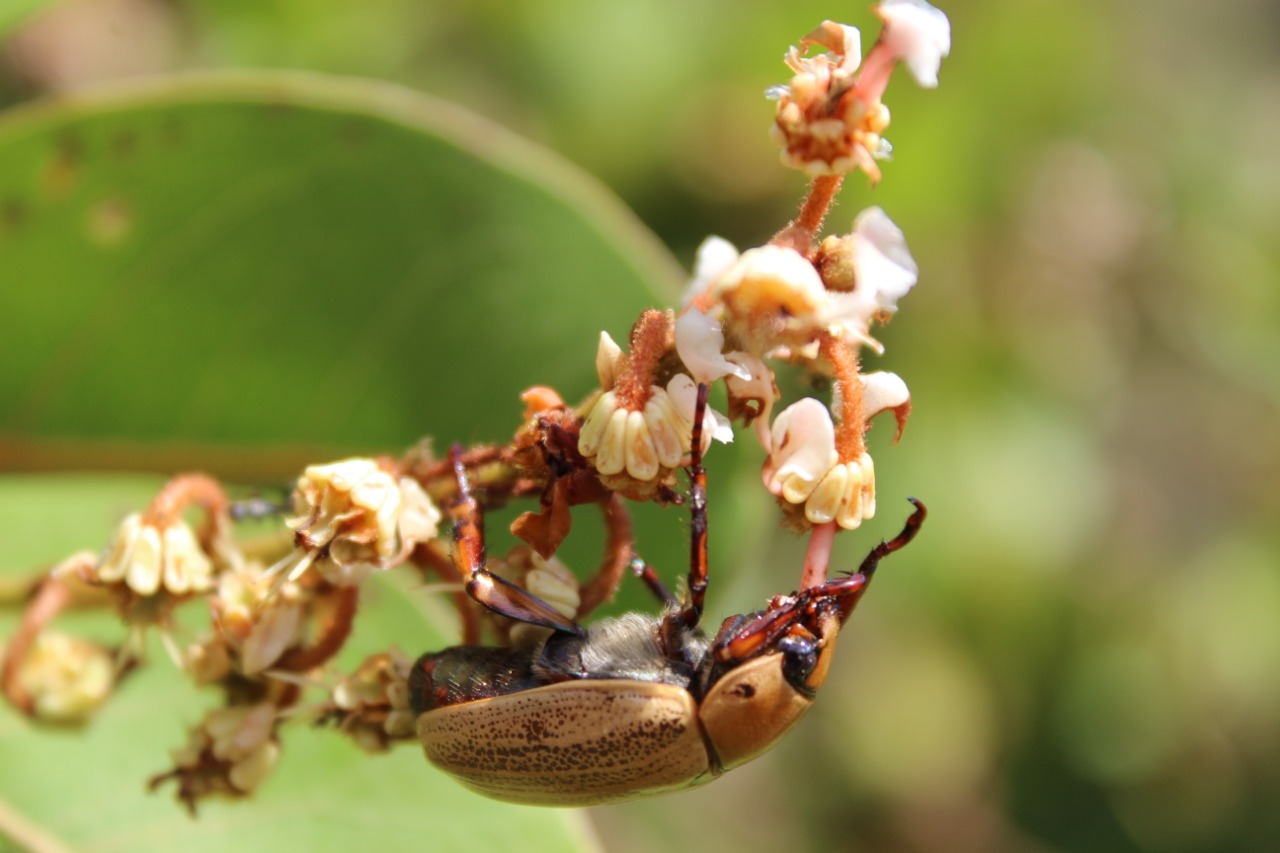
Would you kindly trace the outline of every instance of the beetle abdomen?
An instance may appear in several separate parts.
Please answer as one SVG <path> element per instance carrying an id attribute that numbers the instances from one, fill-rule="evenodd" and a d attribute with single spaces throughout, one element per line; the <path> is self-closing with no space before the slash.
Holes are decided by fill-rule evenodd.
<path id="1" fill-rule="evenodd" d="M 711 780 L 711 766 L 692 695 L 676 686 L 629 680 L 586 680 L 562 683 L 498 697 L 433 710 L 418 717 L 418 732 L 428 759 L 472 789 L 496 799 L 532 805 L 561 806 L 595 805 L 661 793 Z"/>

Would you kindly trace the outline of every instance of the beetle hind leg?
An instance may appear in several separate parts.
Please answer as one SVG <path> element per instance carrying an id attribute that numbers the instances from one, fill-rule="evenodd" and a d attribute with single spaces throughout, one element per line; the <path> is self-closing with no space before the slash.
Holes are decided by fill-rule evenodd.
<path id="1" fill-rule="evenodd" d="M 586 632 L 578 623 L 562 614 L 542 599 L 492 573 L 485 567 L 486 561 L 482 509 L 472 494 L 461 456 L 462 448 L 456 444 L 449 452 L 458 485 L 458 497 L 450 509 L 453 520 L 453 560 L 464 581 L 467 594 L 489 610 L 517 621 L 545 627 L 558 632 L 582 636 Z"/>
<path id="2" fill-rule="evenodd" d="M 872 550 L 863 561 L 856 573 L 870 578 L 874 573 L 879 562 L 882 558 L 903 548 L 915 538 L 927 516 L 927 509 L 924 504 L 914 498 L 907 498 L 915 508 L 905 523 L 903 528 L 899 534 L 891 540 L 883 541 Z"/>

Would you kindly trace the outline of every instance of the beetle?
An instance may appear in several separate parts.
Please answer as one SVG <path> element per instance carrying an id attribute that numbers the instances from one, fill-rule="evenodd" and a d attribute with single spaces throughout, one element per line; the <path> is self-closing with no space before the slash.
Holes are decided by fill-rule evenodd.
<path id="1" fill-rule="evenodd" d="M 500 615 L 552 629 L 548 639 L 530 647 L 458 646 L 420 656 L 409 675 L 410 702 L 417 719 L 417 732 L 428 760 L 470 789 L 498 800 L 541 806 L 584 806 L 611 803 L 699 786 L 767 751 L 806 713 L 826 676 L 840 630 L 870 582 L 881 559 L 912 541 L 927 511 L 919 501 L 899 535 L 873 549 L 855 572 L 772 600 L 764 610 L 727 618 L 711 640 L 699 629 L 708 577 L 706 496 L 701 429 L 708 388 L 699 385 L 689 470 L 692 535 L 687 600 L 677 600 L 639 558 L 632 561 L 633 570 L 665 605 L 659 617 L 631 613 L 583 627 L 526 591 L 486 569 L 481 514 L 457 454 L 453 460 L 460 494 L 454 506 L 454 555 L 470 596 Z"/>

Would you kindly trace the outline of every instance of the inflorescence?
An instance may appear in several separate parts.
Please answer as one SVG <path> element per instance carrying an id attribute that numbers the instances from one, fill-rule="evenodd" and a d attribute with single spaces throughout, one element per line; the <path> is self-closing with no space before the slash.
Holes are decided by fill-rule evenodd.
<path id="1" fill-rule="evenodd" d="M 885 351 L 871 332 L 892 317 L 919 273 L 901 231 L 878 206 L 859 212 L 847 233 L 819 238 L 820 227 L 845 175 L 858 170 L 879 182 L 890 114 L 881 97 L 900 63 L 921 86 L 932 87 L 951 43 L 948 18 L 923 0 L 883 0 L 876 8 L 883 30 L 863 59 L 857 29 L 826 20 L 784 55 L 792 79 L 767 91 L 777 108 L 771 132 L 781 147 L 781 161 L 812 178 L 801 212 L 766 244 L 741 251 L 717 236 L 702 243 L 685 297 L 677 310 L 648 309 L 636 320 L 625 349 L 603 332 L 594 357 L 600 388 L 574 407 L 547 386 L 525 392 L 523 422 L 509 443 L 477 445 L 441 460 L 423 443 L 401 458 L 357 458 L 309 467 L 299 476 L 281 536 L 269 541 L 239 541 L 232 535 L 238 514 L 219 481 L 199 473 L 173 478 L 143 511 L 126 517 L 101 555 L 80 551 L 40 578 L 0 665 L 0 686 L 11 705 L 38 721 L 77 724 L 88 719 L 141 657 L 143 631 L 157 630 L 177 667 L 196 684 L 221 687 L 225 702 L 197 724 L 153 786 L 172 780 L 189 808 L 209 795 L 247 796 L 269 775 L 280 754 L 279 726 L 296 715 L 328 722 L 371 752 L 414 737 L 406 680 L 409 661 L 395 650 L 372 656 L 345 676 L 331 666 L 354 626 L 361 584 L 372 574 L 403 565 L 454 592 L 465 643 L 477 644 L 485 631 L 505 645 L 533 644 L 543 630 L 495 616 L 465 596 L 441 523 L 458 494 L 453 463 L 463 466 L 484 509 L 522 500 L 537 503 L 511 526 L 524 545 L 489 562 L 491 570 L 578 621 L 612 596 L 633 555 L 626 501 L 681 502 L 675 472 L 689 465 L 698 385 L 724 381 L 728 412 L 707 411 L 699 433 L 704 447 L 732 440 L 734 423 L 749 427 L 764 450 L 763 487 L 776 498 L 784 526 L 811 537 L 801 588 L 822 584 L 836 529 L 854 530 L 876 513 L 875 467 L 863 437 L 878 414 L 893 412 L 899 438 L 912 406 L 907 385 L 893 372 L 861 372 L 860 350 Z M 570 532 L 570 506 L 598 503 L 607 532 L 605 552 L 595 576 L 583 584 L 553 555 Z M 129 631 L 113 651 L 45 628 L 64 607 L 87 604 L 114 608 Z M 772 365 L 781 362 L 830 380 L 832 401 L 804 397 L 783 406 Z M 190 643 L 178 642 L 174 610 L 198 601 L 209 609 L 210 630 Z M 324 699 L 304 705 L 306 691 L 319 689 Z M 198 510 L 202 524 L 192 527 L 188 510 Z"/>

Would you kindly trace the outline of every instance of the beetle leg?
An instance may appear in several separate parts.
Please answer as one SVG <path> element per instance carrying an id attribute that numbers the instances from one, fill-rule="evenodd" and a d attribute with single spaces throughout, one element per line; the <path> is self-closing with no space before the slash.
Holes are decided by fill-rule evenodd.
<path id="1" fill-rule="evenodd" d="M 678 600 L 667 588 L 654 570 L 642 558 L 635 556 L 630 561 L 629 568 L 661 603 L 666 606 L 678 605 Z"/>
<path id="2" fill-rule="evenodd" d="M 694 414 L 691 442 L 691 463 L 689 469 L 690 481 L 691 546 L 688 584 L 690 600 L 689 608 L 692 612 L 691 625 L 696 625 L 701 617 L 708 580 L 708 537 L 706 494 L 706 474 L 702 464 L 704 419 L 706 415 L 709 386 L 705 383 L 699 383 Z"/>
<path id="3" fill-rule="evenodd" d="M 891 540 L 882 542 L 871 551 L 861 564 L 857 573 L 869 577 L 873 575 L 880 560 L 884 557 L 902 548 L 914 539 L 927 516 L 927 507 L 915 498 L 907 498 L 916 509 L 908 519 L 900 533 Z"/>
<path id="4" fill-rule="evenodd" d="M 667 609 L 660 622 L 658 631 L 660 644 L 667 656 L 674 660 L 685 662 L 683 651 L 687 648 L 686 635 L 690 631 L 697 628 L 701 618 L 708 579 L 707 517 L 706 506 L 706 475 L 702 463 L 703 422 L 706 414 L 709 386 L 705 383 L 698 383 L 691 439 L 691 462 L 688 469 L 690 480 L 689 500 L 691 517 L 690 562 L 687 581 L 688 601 L 681 606 Z M 660 583 L 656 587 L 645 578 L 645 567 L 636 572 L 653 590 L 661 589 L 665 603 L 671 596 Z"/>
<path id="5" fill-rule="evenodd" d="M 898 535 L 887 541 L 883 541 L 873 549 L 862 562 L 857 572 L 847 578 L 829 582 L 827 586 L 839 585 L 842 580 L 849 584 L 860 579 L 862 583 L 855 589 L 835 593 L 840 603 L 840 618 L 842 623 L 848 618 L 874 574 L 881 559 L 905 546 L 915 538 L 927 515 L 927 507 L 915 498 L 907 498 L 915 509 Z"/>
<path id="6" fill-rule="evenodd" d="M 753 616 L 726 621 L 713 643 L 714 653 L 720 662 L 741 662 L 763 651 L 772 650 L 785 636 L 794 634 L 799 627 L 820 636 L 826 635 L 820 622 L 824 613 L 831 614 L 833 603 L 838 610 L 841 624 L 847 619 L 869 584 L 881 559 L 907 545 L 917 534 L 927 514 L 925 506 L 915 498 L 909 498 L 915 509 L 897 536 L 876 546 L 863 561 L 858 571 L 847 576 L 831 579 L 803 590 L 791 597 L 777 600 L 767 609 Z"/>
<path id="7" fill-rule="evenodd" d="M 454 563 L 466 583 L 465 588 L 468 595 L 485 607 L 499 614 L 518 621 L 541 626 L 560 632 L 578 635 L 586 633 L 583 628 L 538 597 L 490 572 L 485 566 L 486 560 L 481 508 L 472 495 L 461 456 L 462 446 L 456 445 L 449 450 L 458 484 L 458 496 L 450 511 L 453 517 Z"/>

